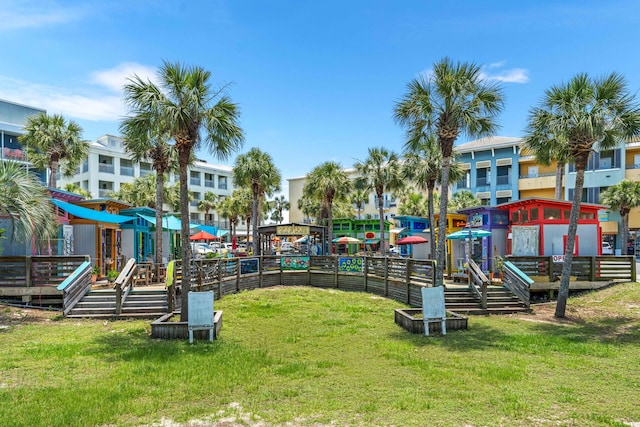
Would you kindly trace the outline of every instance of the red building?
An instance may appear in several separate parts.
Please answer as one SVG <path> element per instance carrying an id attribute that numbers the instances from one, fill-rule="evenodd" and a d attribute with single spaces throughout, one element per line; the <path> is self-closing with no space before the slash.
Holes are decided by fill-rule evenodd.
<path id="1" fill-rule="evenodd" d="M 507 254 L 519 256 L 541 256 L 564 255 L 565 253 L 571 207 L 572 202 L 537 198 L 529 198 L 500 205 L 496 208 L 509 211 L 509 227 L 507 235 Z M 606 208 L 606 206 L 581 202 L 574 255 L 591 256 L 601 255 L 602 245 L 602 232 L 598 219 L 598 211 Z"/>

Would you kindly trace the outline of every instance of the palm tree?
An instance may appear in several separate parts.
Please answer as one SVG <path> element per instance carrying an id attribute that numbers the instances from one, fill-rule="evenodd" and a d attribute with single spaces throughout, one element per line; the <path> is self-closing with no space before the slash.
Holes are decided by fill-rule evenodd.
<path id="1" fill-rule="evenodd" d="M 289 210 L 291 206 L 289 201 L 287 201 L 283 194 L 274 198 L 273 202 L 272 209 L 276 215 L 275 221 L 280 224 L 284 219 L 282 213 L 285 210 Z"/>
<path id="2" fill-rule="evenodd" d="M 227 219 L 229 222 L 230 232 L 232 237 L 236 235 L 239 212 L 237 200 L 236 189 L 231 197 L 227 197 L 223 198 L 219 204 L 218 208 L 218 212 L 221 217 Z"/>
<path id="3" fill-rule="evenodd" d="M 240 188 L 234 191 L 232 196 L 234 201 L 234 205 L 237 210 L 239 216 L 244 220 L 247 225 L 246 236 L 246 241 L 248 245 L 250 239 L 249 238 L 250 234 L 249 225 L 252 221 L 254 209 L 254 198 L 252 190 L 250 188 L 244 187 L 245 188 Z"/>
<path id="4" fill-rule="evenodd" d="M 503 94 L 498 84 L 491 84 L 483 80 L 480 67 L 472 63 L 454 63 L 447 57 L 435 63 L 433 71 L 430 75 L 418 77 L 408 84 L 407 93 L 397 104 L 394 111 L 395 120 L 406 128 L 410 138 L 423 133 L 435 133 L 442 155 L 442 169 L 438 242 L 436 273 L 436 284 L 443 284 L 445 252 L 446 217 L 448 200 L 448 191 L 454 143 L 461 134 L 465 134 L 472 138 L 476 138 L 492 134 L 496 129 L 495 117 L 503 109 Z"/>
<path id="5" fill-rule="evenodd" d="M 276 168 L 270 155 L 254 146 L 249 152 L 244 155 L 239 155 L 236 160 L 233 171 L 233 178 L 235 186 L 250 188 L 253 196 L 252 222 L 254 250 L 255 255 L 260 255 L 261 249 L 258 243 L 258 228 L 260 213 L 260 205 L 266 196 L 270 196 L 274 193 L 280 191 L 281 177 L 279 170 Z"/>
<path id="6" fill-rule="evenodd" d="M 462 209 L 474 207 L 479 206 L 482 204 L 481 200 L 474 195 L 471 191 L 467 190 L 460 190 L 454 194 L 449 202 L 448 208 L 452 211 L 457 211 Z"/>
<path id="7" fill-rule="evenodd" d="M 332 209 L 334 202 L 347 199 L 352 189 L 352 183 L 348 176 L 339 163 L 331 161 L 327 161 L 322 163 L 314 168 L 309 174 L 303 188 L 303 195 L 310 199 L 319 201 L 321 213 L 318 217 L 318 222 L 326 216 L 328 229 L 329 252 L 333 253 L 332 245 L 330 244 L 333 239 L 333 218 Z"/>
<path id="8" fill-rule="evenodd" d="M 629 214 L 632 208 L 640 206 L 640 182 L 634 181 L 624 180 L 619 183 L 609 187 L 600 195 L 600 203 L 610 206 L 611 210 L 618 210 L 622 218 L 621 245 L 622 253 L 625 253 L 628 241 L 629 223 Z"/>
<path id="9" fill-rule="evenodd" d="M 74 183 L 67 183 L 64 188 L 64 190 L 73 193 L 77 194 L 86 198 L 86 199 L 90 199 L 91 197 L 91 193 L 78 185 Z"/>
<path id="10" fill-rule="evenodd" d="M 25 241 L 33 237 L 37 240 L 46 240 L 56 235 L 57 227 L 48 193 L 43 185 L 33 174 L 28 172 L 20 163 L 8 161 L 0 162 L 0 217 L 9 219 L 12 225 L 12 236 L 19 241 Z"/>
<path id="11" fill-rule="evenodd" d="M 297 206 L 306 217 L 306 223 L 311 223 L 311 216 L 318 218 L 320 210 L 320 202 L 316 199 L 307 195 L 303 194 L 303 196 L 298 199 Z"/>
<path id="12" fill-rule="evenodd" d="M 176 149 L 168 143 L 169 136 L 156 121 L 159 117 L 151 110 L 149 105 L 142 105 L 134 102 L 132 115 L 124 119 L 120 126 L 120 130 L 124 138 L 124 148 L 131 156 L 132 161 L 136 163 L 145 160 L 151 160 L 155 175 L 154 189 L 155 199 L 153 203 L 155 210 L 156 224 L 162 224 L 162 209 L 164 202 L 163 198 L 165 173 L 175 169 L 176 165 Z M 162 249 L 162 226 L 156 226 L 155 239 L 155 262 L 156 268 L 162 265 L 163 254 Z M 137 93 L 136 87 L 131 86 L 136 84 L 135 80 L 130 80 L 129 84 L 125 86 L 125 97 Z M 150 194 L 146 192 L 142 194 Z"/>
<path id="13" fill-rule="evenodd" d="M 148 122 L 158 126 L 157 135 L 169 135 L 175 142 L 180 173 L 181 252 L 183 263 L 188 263 L 191 258 L 189 235 L 188 168 L 194 151 L 204 146 L 217 158 L 223 160 L 242 145 L 244 138 L 242 129 L 238 126 L 239 112 L 238 106 L 220 90 L 212 90 L 210 81 L 211 73 L 199 67 L 186 67 L 176 63 L 171 63 L 164 61 L 158 72 L 159 87 L 150 81 L 146 81 L 135 75 L 125 87 L 125 100 L 132 111 L 147 112 L 152 116 Z M 182 268 L 182 297 L 181 320 L 188 321 L 188 293 L 191 283 L 191 268 Z"/>
<path id="14" fill-rule="evenodd" d="M 368 157 L 363 161 L 356 162 L 355 167 L 359 175 L 356 181 L 358 187 L 363 188 L 367 191 L 373 191 L 377 196 L 380 225 L 380 253 L 384 255 L 385 245 L 384 214 L 384 195 L 385 191 L 393 191 L 403 186 L 404 182 L 401 175 L 401 167 L 397 154 L 382 147 L 368 149 Z"/>
<path id="15" fill-rule="evenodd" d="M 363 210 L 364 206 L 369 200 L 369 192 L 364 189 L 355 188 L 350 199 L 351 203 L 355 205 L 358 213 L 358 219 L 361 219 L 361 211 Z"/>
<path id="16" fill-rule="evenodd" d="M 411 193 L 408 197 L 406 201 L 399 206 L 398 211 L 399 215 L 406 215 L 423 217 L 429 215 L 428 200 L 425 200 L 422 194 L 416 193 Z M 435 251 L 435 243 L 434 241 L 431 248 Z"/>
<path id="17" fill-rule="evenodd" d="M 558 150 L 566 153 L 575 164 L 576 176 L 573 202 L 570 215 L 565 256 L 555 316 L 561 318 L 565 316 L 569 285 L 584 179 L 584 173 L 591 153 L 596 147 L 601 151 L 614 148 L 627 138 L 640 134 L 640 111 L 633 96 L 628 93 L 625 79 L 617 73 L 613 73 L 601 79 L 592 79 L 586 74 L 578 74 L 567 83 L 547 90 L 540 106 L 531 110 L 526 131 L 525 142 L 533 153 Z"/>
<path id="18" fill-rule="evenodd" d="M 88 156 L 89 142 L 81 140 L 82 128 L 74 121 L 67 122 L 62 116 L 57 114 L 49 117 L 45 112 L 28 117 L 25 124 L 26 133 L 19 137 L 20 142 L 27 147 L 28 158 L 37 168 L 45 170 L 50 168 L 49 187 L 57 188 L 57 176 L 60 166 L 65 176 L 73 176 L 77 167 Z"/>
<path id="19" fill-rule="evenodd" d="M 197 210 L 205 212 L 205 222 L 208 215 L 209 215 L 209 211 L 217 209 L 218 203 L 218 197 L 214 192 L 207 191 L 204 195 L 204 199 L 199 200 L 197 204 Z"/>

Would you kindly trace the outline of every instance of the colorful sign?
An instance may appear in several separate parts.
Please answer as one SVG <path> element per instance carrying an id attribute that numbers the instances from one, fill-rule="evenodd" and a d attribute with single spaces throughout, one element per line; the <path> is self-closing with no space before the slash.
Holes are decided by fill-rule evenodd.
<path id="1" fill-rule="evenodd" d="M 281 266 L 282 270 L 308 270 L 310 262 L 310 257 L 306 256 L 282 256 L 281 259 Z"/>
<path id="2" fill-rule="evenodd" d="M 375 237 L 375 233 L 373 232 L 366 232 L 365 234 L 365 238 L 368 239 L 374 239 Z"/>
<path id="3" fill-rule="evenodd" d="M 339 258 L 339 272 L 356 272 L 360 273 L 363 272 L 363 258 L 357 257 L 345 257 L 343 258 Z"/>
<path id="4" fill-rule="evenodd" d="M 282 225 L 276 227 L 276 235 L 283 236 L 305 236 L 310 234 L 310 227 L 301 225 Z"/>
<path id="5" fill-rule="evenodd" d="M 241 259 L 240 262 L 241 274 L 255 273 L 258 272 L 258 268 L 259 264 L 258 262 L 258 258 L 252 258 L 248 259 Z"/>

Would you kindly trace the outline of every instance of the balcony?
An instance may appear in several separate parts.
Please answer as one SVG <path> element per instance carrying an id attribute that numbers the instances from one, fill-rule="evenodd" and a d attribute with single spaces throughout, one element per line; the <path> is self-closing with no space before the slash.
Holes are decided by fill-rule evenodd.
<path id="1" fill-rule="evenodd" d="M 496 183 L 498 185 L 509 185 L 510 183 L 510 176 L 508 175 L 504 175 L 500 176 L 497 176 Z"/>
<path id="2" fill-rule="evenodd" d="M 215 188 L 215 181 L 213 180 L 205 180 L 204 183 L 205 183 L 205 187 L 214 188 Z"/>
<path id="3" fill-rule="evenodd" d="M 530 190 L 550 188 L 555 188 L 556 177 L 554 173 L 543 173 L 545 174 L 528 175 L 520 176 L 518 183 L 518 187 L 520 191 L 526 190 Z"/>
<path id="4" fill-rule="evenodd" d="M 152 173 L 152 170 L 146 169 L 140 169 L 140 177 L 142 177 Z"/>
<path id="5" fill-rule="evenodd" d="M 121 166 L 120 169 L 120 175 L 125 176 L 134 176 L 134 168 L 129 166 Z"/>
<path id="6" fill-rule="evenodd" d="M 114 174 L 114 165 L 112 164 L 100 163 L 99 166 L 99 172 Z"/>
<path id="7" fill-rule="evenodd" d="M 109 193 L 110 193 L 114 190 L 110 189 L 99 189 L 99 194 L 98 192 L 99 198 L 108 198 Z"/>
<path id="8" fill-rule="evenodd" d="M 192 178 L 194 177 L 190 178 L 190 185 L 194 185 L 199 186 L 201 185 L 201 181 L 200 178 Z"/>
<path id="9" fill-rule="evenodd" d="M 487 177 L 477 177 L 476 182 L 476 187 L 481 187 L 490 186 L 490 179 Z"/>

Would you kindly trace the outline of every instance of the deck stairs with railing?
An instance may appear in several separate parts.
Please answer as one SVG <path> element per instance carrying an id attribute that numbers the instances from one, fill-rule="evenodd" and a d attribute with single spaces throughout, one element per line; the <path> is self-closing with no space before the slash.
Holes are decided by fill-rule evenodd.
<path id="1" fill-rule="evenodd" d="M 140 287 L 134 289 L 129 292 L 126 299 L 122 305 L 120 314 L 116 314 L 117 309 L 116 304 L 116 291 L 112 289 L 105 289 L 93 290 L 87 293 L 74 307 L 67 316 L 73 318 L 89 317 L 94 318 L 141 318 L 150 319 L 160 317 L 168 312 L 167 299 L 167 293 L 166 289 L 160 288 L 148 288 Z"/>
<path id="2" fill-rule="evenodd" d="M 473 291 L 463 286 L 447 286 L 445 290 L 445 305 L 447 310 L 462 314 L 475 314 L 479 315 L 488 314 L 506 314 L 524 312 L 528 312 L 529 308 L 516 296 L 510 291 L 502 286 L 487 286 L 487 305 L 486 309 L 482 308 L 482 303 L 477 297 Z"/>

